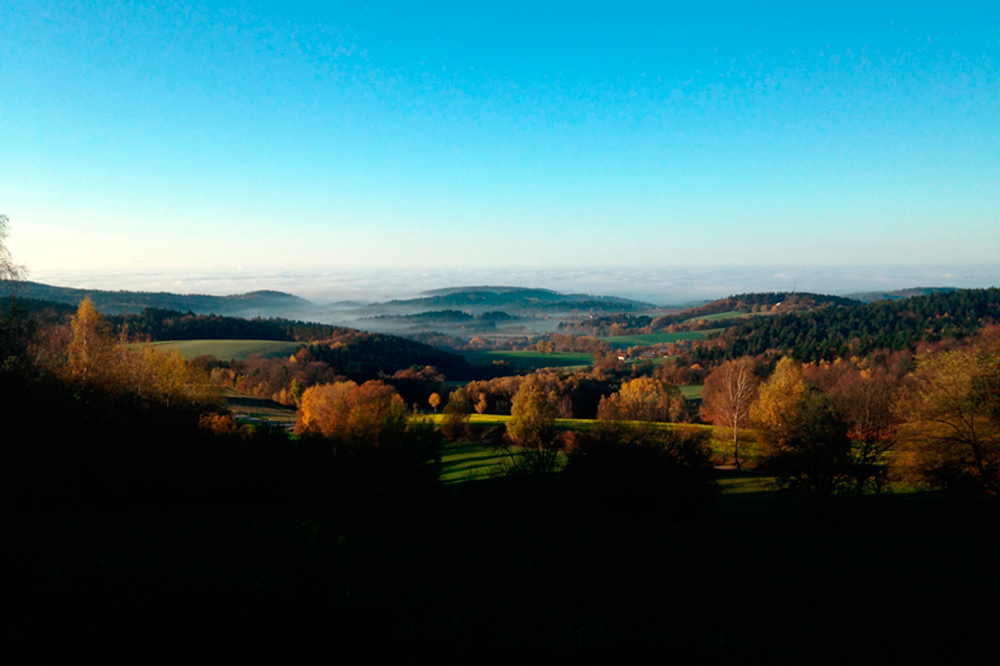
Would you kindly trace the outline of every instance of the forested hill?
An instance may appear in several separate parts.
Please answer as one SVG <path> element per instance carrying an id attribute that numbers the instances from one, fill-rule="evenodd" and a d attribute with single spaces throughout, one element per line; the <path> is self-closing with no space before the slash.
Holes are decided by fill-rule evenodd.
<path id="1" fill-rule="evenodd" d="M 931 342 L 950 337 L 964 337 L 990 322 L 1000 322 L 1000 288 L 990 288 L 942 292 L 911 298 L 823 308 L 817 310 L 750 318 L 730 328 L 723 336 L 723 346 L 702 353 L 731 357 L 761 354 L 771 350 L 790 351 L 795 358 L 803 362 L 833 359 L 837 357 L 863 356 L 877 349 L 913 349 L 920 341 Z"/>
<path id="2" fill-rule="evenodd" d="M 703 317 L 731 312 L 743 314 L 772 312 L 781 313 L 810 311 L 831 306 L 849 306 L 858 305 L 860 301 L 839 296 L 800 292 L 761 292 L 734 295 L 713 301 L 701 306 L 685 309 L 678 313 L 661 316 L 651 322 L 654 330 L 664 328 L 669 325 L 697 319 Z"/>
<path id="3" fill-rule="evenodd" d="M 337 326 L 275 318 L 265 319 L 257 318 L 249 319 L 228 316 L 187 313 L 166 309 L 146 308 L 139 314 L 112 315 L 105 317 L 116 329 L 131 338 L 154 341 L 171 340 L 220 339 L 299 341 L 305 342 L 330 339 L 346 332 L 357 332 L 352 329 Z"/>
<path id="4" fill-rule="evenodd" d="M 376 378 L 381 373 L 390 374 L 414 365 L 433 366 L 448 376 L 468 377 L 472 369 L 464 357 L 418 342 L 390 335 L 369 333 L 345 327 L 281 319 L 247 319 L 214 315 L 202 315 L 147 307 L 140 315 L 105 316 L 106 320 L 116 334 L 121 333 L 134 340 L 152 341 L 218 339 L 295 341 L 312 343 L 313 356 L 326 362 L 337 371 L 362 380 Z M 67 325 L 76 308 L 63 304 L 35 299 L 0 297 L 0 319 L 10 317 L 14 308 L 39 324 Z"/>
<path id="5" fill-rule="evenodd" d="M 634 311 L 654 308 L 652 304 L 619 297 L 597 296 L 582 294 L 566 294 L 545 289 L 533 289 L 506 287 L 471 287 L 437 290 L 419 298 L 389 301 L 371 306 L 382 312 L 396 314 L 431 310 L 458 309 L 477 314 L 491 310 L 502 310 L 509 313 L 538 312 L 595 311 Z"/>
<path id="6" fill-rule="evenodd" d="M 222 296 L 199 294 L 179 294 L 163 292 L 108 291 L 92 289 L 82 289 L 52 286 L 34 282 L 19 283 L 17 293 L 19 297 L 62 303 L 76 306 L 85 298 L 89 296 L 99 311 L 106 314 L 137 313 L 148 307 L 208 314 L 251 315 L 267 312 L 288 313 L 309 306 L 309 302 L 294 295 L 275 291 L 258 291 L 241 294 Z"/>
<path id="7" fill-rule="evenodd" d="M 283 340 L 316 343 L 311 347 L 314 356 L 351 377 L 374 378 L 380 373 L 390 373 L 416 365 L 422 366 L 431 365 L 447 375 L 467 375 L 470 368 L 464 357 L 437 349 L 425 344 L 390 335 L 368 333 L 345 327 L 280 319 L 245 319 L 212 315 L 202 315 L 150 308 L 146 308 L 141 315 L 123 315 L 107 318 L 117 329 L 134 338 L 153 340 L 234 339 Z"/>
<path id="8" fill-rule="evenodd" d="M 807 311 L 833 306 L 845 305 L 859 305 L 860 301 L 838 296 L 797 292 L 761 292 L 735 295 L 720 299 L 695 307 L 690 307 L 654 317 L 646 314 L 634 314 L 625 310 L 609 314 L 594 314 L 587 318 L 560 322 L 559 330 L 579 335 L 624 335 L 654 333 L 668 330 L 672 331 L 680 324 L 686 329 L 705 328 L 698 320 L 708 317 L 713 319 L 709 326 L 725 325 L 730 318 L 736 320 L 751 314 L 771 314 Z M 613 334 L 612 325 L 617 329 Z"/>

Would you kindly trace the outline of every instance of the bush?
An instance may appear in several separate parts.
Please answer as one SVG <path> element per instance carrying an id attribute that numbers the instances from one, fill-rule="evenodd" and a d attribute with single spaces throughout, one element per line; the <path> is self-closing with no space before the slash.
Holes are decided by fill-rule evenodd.
<path id="1" fill-rule="evenodd" d="M 589 507 L 633 514 L 643 514 L 669 518 L 681 518 L 697 515 L 709 507 L 714 496 L 715 487 L 708 443 L 708 431 L 619 422 L 600 422 L 589 433 L 577 433 L 568 457 L 566 472 L 582 503 Z"/>

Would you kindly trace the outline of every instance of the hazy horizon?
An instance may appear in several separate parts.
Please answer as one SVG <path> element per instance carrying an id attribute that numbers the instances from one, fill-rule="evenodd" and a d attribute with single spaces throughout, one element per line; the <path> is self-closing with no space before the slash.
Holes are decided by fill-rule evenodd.
<path id="1" fill-rule="evenodd" d="M 626 297 L 666 306 L 725 297 L 733 294 L 766 291 L 798 291 L 840 295 L 921 287 L 981 288 L 1000 285 L 1000 265 L 962 266 L 860 267 L 856 266 L 796 267 L 711 267 L 567 269 L 510 267 L 474 269 L 347 269 L 322 271 L 240 272 L 43 271 L 30 273 L 27 279 L 55 286 L 109 290 L 168 292 L 190 294 L 230 295 L 260 290 L 285 291 L 320 304 L 348 300 L 375 302 L 416 297 L 431 289 L 487 285 L 550 289 L 561 292 Z"/>

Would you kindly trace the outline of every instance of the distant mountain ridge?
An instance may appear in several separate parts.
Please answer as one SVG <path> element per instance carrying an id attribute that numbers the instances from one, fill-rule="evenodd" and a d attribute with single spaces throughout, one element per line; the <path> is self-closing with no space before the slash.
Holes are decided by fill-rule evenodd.
<path id="1" fill-rule="evenodd" d="M 312 303 L 299 297 L 282 292 L 266 290 L 223 296 L 199 294 L 179 294 L 164 292 L 112 291 L 52 286 L 34 282 L 23 282 L 18 285 L 17 295 L 23 297 L 77 306 L 81 300 L 89 296 L 99 311 L 106 314 L 140 313 L 146 307 L 180 311 L 191 311 L 197 314 L 210 314 L 244 316 L 271 315 L 277 312 L 290 313 L 309 307 Z"/>
<path id="2" fill-rule="evenodd" d="M 904 289 L 887 291 L 859 292 L 845 295 L 845 297 L 861 301 L 867 303 L 882 300 L 896 300 L 939 293 L 949 293 L 958 289 L 954 287 L 917 287 Z"/>

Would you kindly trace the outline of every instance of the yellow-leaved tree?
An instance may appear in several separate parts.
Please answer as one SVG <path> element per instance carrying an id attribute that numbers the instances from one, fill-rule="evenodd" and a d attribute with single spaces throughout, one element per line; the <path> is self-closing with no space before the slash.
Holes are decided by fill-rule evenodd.
<path id="1" fill-rule="evenodd" d="M 900 435 L 903 447 L 896 457 L 897 468 L 902 467 L 922 480 L 936 486 L 957 489 L 980 489 L 992 494 L 1000 494 L 1000 335 L 995 330 L 993 340 L 986 336 L 973 346 L 936 355 L 921 356 L 896 411 L 903 420 Z"/>
<path id="2" fill-rule="evenodd" d="M 788 430 L 794 418 L 797 406 L 804 393 L 806 388 L 801 365 L 791 357 L 781 357 L 770 377 L 759 387 L 757 400 L 751 408 L 750 415 L 762 442 L 772 453 L 782 448 L 788 436 Z"/>
<path id="3" fill-rule="evenodd" d="M 521 383 L 512 401 L 511 416 L 506 425 L 508 440 L 517 446 L 503 445 L 509 457 L 507 472 L 511 474 L 546 475 L 556 471 L 559 464 L 559 452 L 562 444 L 556 437 L 555 427 L 556 409 L 553 401 L 547 393 L 536 375 L 527 375 Z"/>
<path id="4" fill-rule="evenodd" d="M 598 409 L 598 418 L 604 420 L 626 420 L 652 422 L 676 422 L 685 414 L 685 400 L 676 387 L 649 377 L 640 377 L 625 383 L 617 393 L 601 398 Z"/>
<path id="5" fill-rule="evenodd" d="M 115 338 L 110 328 L 90 298 L 85 298 L 80 304 L 76 314 L 71 318 L 72 337 L 68 345 L 66 370 L 72 380 L 101 387 L 108 390 L 132 392 L 146 399 L 156 399 L 170 404 L 191 395 L 190 368 L 179 351 L 164 352 L 149 346 L 135 347 Z"/>
<path id="6" fill-rule="evenodd" d="M 104 383 L 114 378 L 118 373 L 118 360 L 116 351 L 116 342 L 102 316 L 91 299 L 87 297 L 80 304 L 76 314 L 71 318 L 72 338 L 68 347 L 68 363 L 67 368 L 71 377 L 78 381 L 93 383 Z"/>

